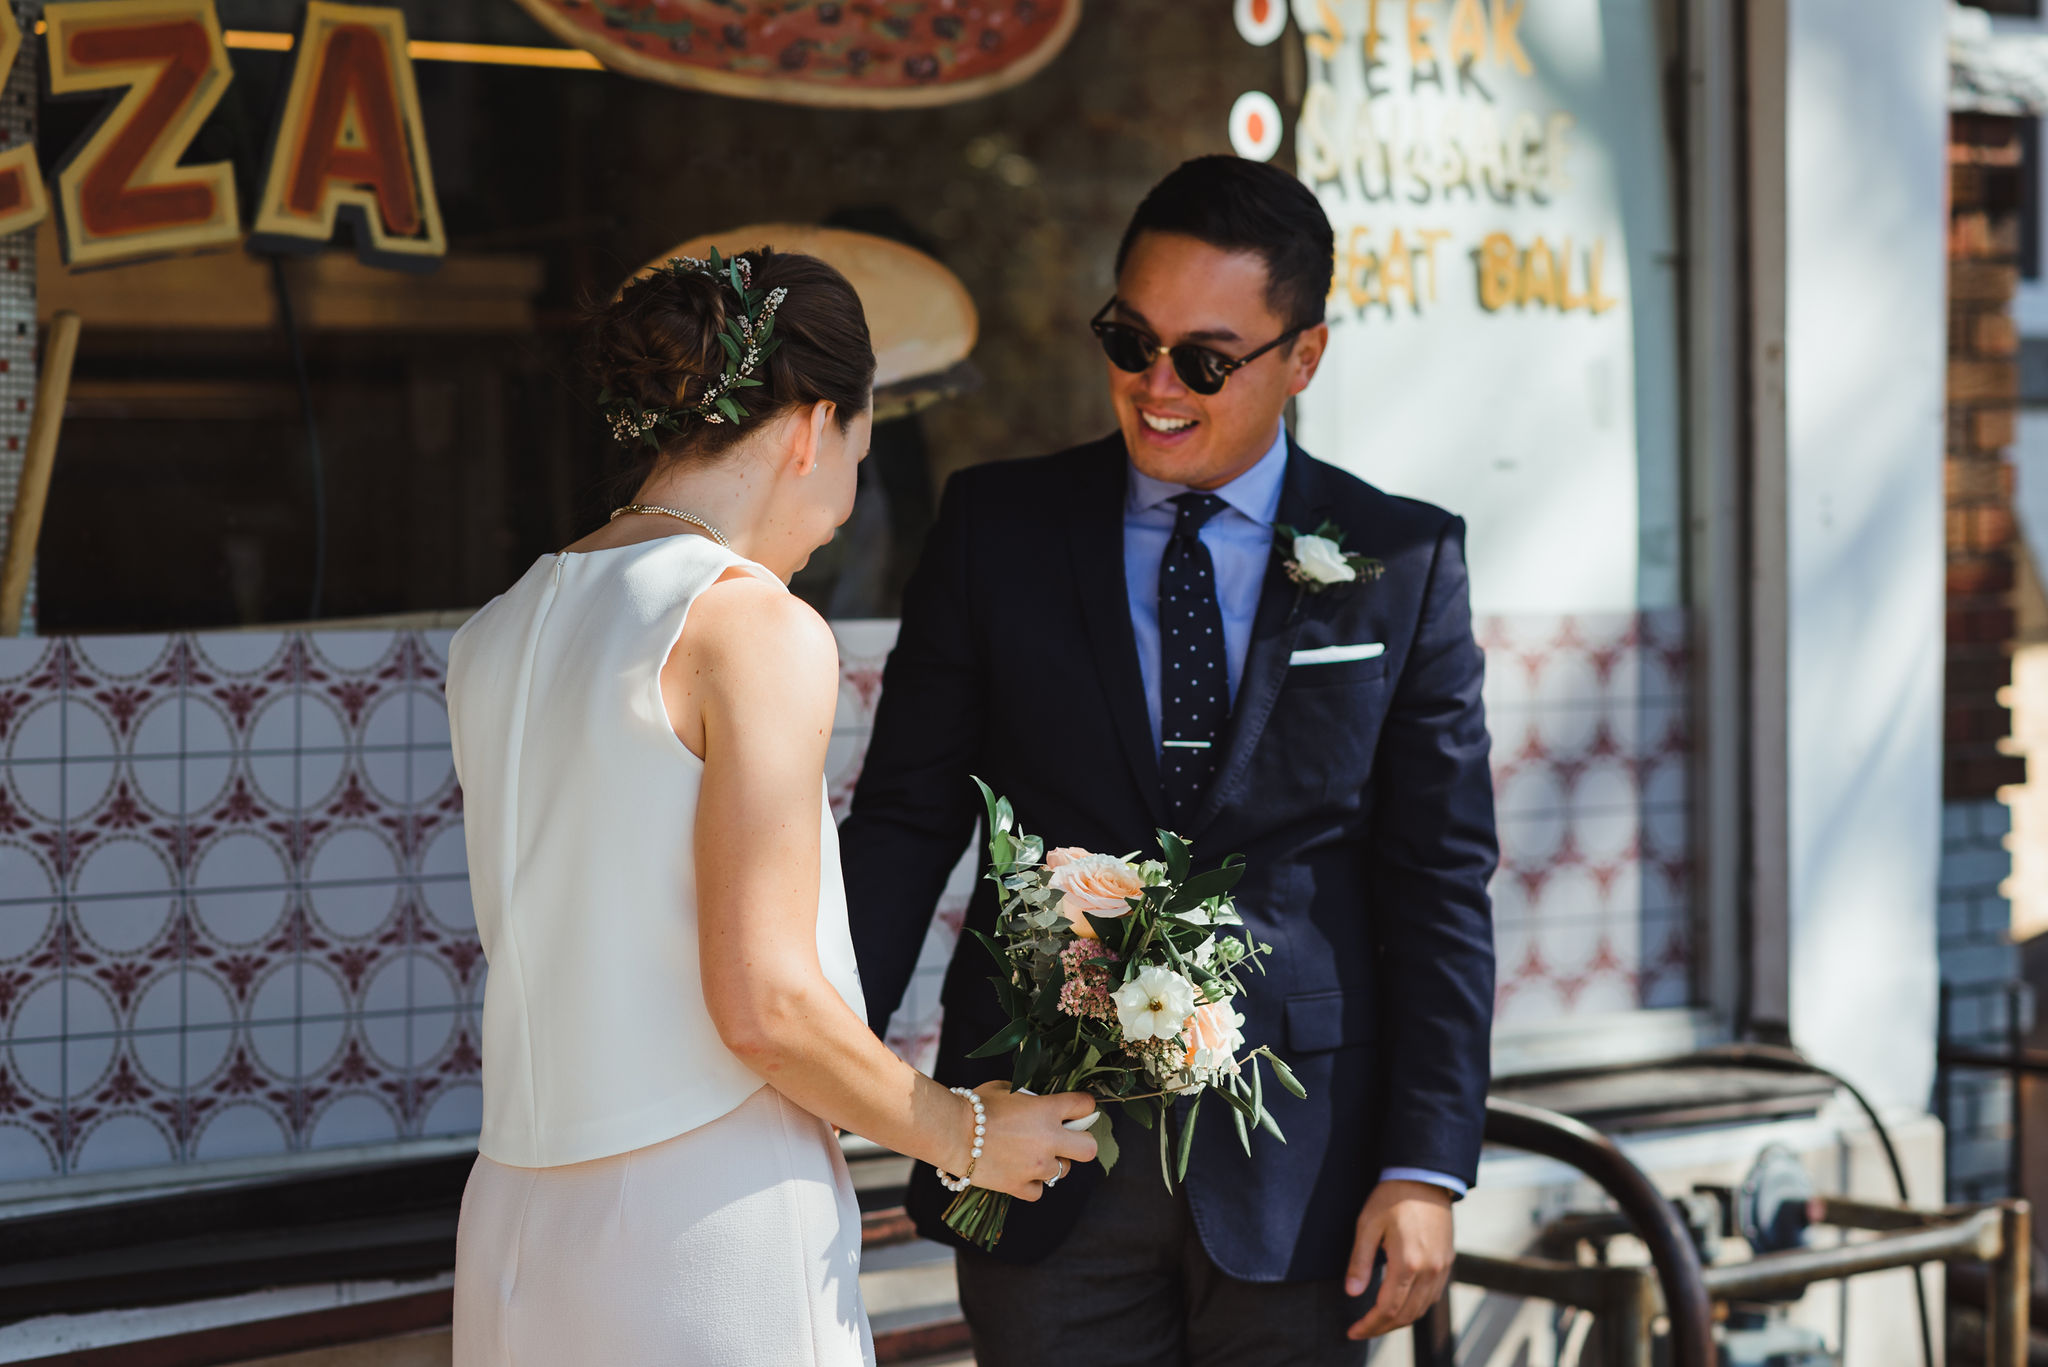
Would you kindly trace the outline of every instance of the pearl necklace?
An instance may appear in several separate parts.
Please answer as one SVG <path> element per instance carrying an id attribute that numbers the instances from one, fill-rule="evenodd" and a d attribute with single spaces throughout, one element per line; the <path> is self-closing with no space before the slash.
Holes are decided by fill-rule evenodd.
<path id="1" fill-rule="evenodd" d="M 730 543 L 720 530 L 708 522 L 690 513 L 657 505 L 631 504 L 613 510 L 608 521 L 625 514 L 660 514 L 684 521 L 707 532 L 721 548 L 730 549 Z"/>

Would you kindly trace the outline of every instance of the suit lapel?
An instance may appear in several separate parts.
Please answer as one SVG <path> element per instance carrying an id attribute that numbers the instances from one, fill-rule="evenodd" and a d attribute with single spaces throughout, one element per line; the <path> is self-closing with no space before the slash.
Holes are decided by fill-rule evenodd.
<path id="1" fill-rule="evenodd" d="M 1125 570 L 1123 528 L 1126 489 L 1125 458 L 1120 438 L 1103 443 L 1102 458 L 1091 463 L 1074 502 L 1075 513 L 1065 522 L 1087 636 L 1116 731 L 1155 826 L 1164 823 L 1164 797 L 1131 621 Z"/>
<path id="2" fill-rule="evenodd" d="M 1288 662 L 1305 616 L 1298 587 L 1287 577 L 1276 538 L 1263 586 L 1230 723 L 1225 734 L 1225 751 L 1210 788 L 1186 836 L 1198 834 L 1216 818 L 1232 788 L 1237 784 L 1267 724 L 1288 668 Z M 1310 531 L 1322 521 L 1325 509 L 1311 461 L 1289 435 L 1287 464 L 1276 522 Z"/>

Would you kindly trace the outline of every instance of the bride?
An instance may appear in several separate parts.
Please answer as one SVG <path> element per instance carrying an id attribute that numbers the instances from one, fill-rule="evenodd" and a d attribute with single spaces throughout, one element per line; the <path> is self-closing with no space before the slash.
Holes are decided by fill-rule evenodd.
<path id="1" fill-rule="evenodd" d="M 629 285 L 597 320 L 595 353 L 612 433 L 645 463 L 637 493 L 602 529 L 539 562 L 463 627 L 451 646 L 448 693 L 477 920 L 490 967 L 483 1017 L 484 1122 L 459 1221 L 454 1316 L 455 1366 L 685 1363 L 713 1367 L 872 1363 L 873 1348 L 857 1288 L 860 1218 L 833 1125 L 1027 1202 L 1095 1151 L 1094 1139 L 1061 1126 L 1093 1110 L 1086 1095 L 1014 1096 L 1001 1083 L 950 1091 L 894 1057 L 866 1027 L 823 776 L 839 681 L 829 627 L 785 585 L 850 512 L 868 439 L 874 358 L 860 301 L 841 274 L 813 257 L 760 251 L 726 261 L 677 261 Z"/>

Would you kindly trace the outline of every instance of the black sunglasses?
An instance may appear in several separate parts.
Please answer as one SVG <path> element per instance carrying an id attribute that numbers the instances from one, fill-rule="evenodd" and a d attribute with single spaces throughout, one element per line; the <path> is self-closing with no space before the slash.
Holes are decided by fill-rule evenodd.
<path id="1" fill-rule="evenodd" d="M 1191 391 L 1206 396 L 1220 392 L 1230 374 L 1300 335 L 1306 328 L 1296 327 L 1249 353 L 1235 358 L 1198 344 L 1183 343 L 1166 348 L 1148 333 L 1129 325 L 1108 321 L 1106 317 L 1119 301 L 1113 296 L 1089 323 L 1110 362 L 1128 373 L 1143 373 L 1162 353 L 1170 357 L 1175 373 Z"/>

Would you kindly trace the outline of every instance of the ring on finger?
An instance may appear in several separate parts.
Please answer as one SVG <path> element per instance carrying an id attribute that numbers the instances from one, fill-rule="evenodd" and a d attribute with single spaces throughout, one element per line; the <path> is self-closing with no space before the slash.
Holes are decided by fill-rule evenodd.
<path id="1" fill-rule="evenodd" d="M 1069 1173 L 1070 1166 L 1067 1160 L 1062 1158 L 1057 1160 L 1059 1164 L 1058 1171 L 1055 1176 L 1044 1180 L 1043 1185 L 1047 1188 L 1053 1187 Z"/>

